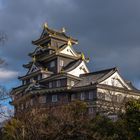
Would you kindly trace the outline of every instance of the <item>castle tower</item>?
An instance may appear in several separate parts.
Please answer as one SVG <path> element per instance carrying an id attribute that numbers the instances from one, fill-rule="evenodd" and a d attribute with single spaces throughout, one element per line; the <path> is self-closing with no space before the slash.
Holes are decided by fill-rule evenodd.
<path id="1" fill-rule="evenodd" d="M 22 81 L 22 85 L 15 88 L 11 91 L 11 94 L 13 99 L 11 104 L 14 105 L 16 114 L 21 111 L 25 110 L 38 104 L 42 107 L 54 106 L 55 105 L 68 103 L 74 100 L 79 100 L 84 101 L 88 103 L 88 110 L 89 114 L 95 114 L 96 112 L 105 113 L 106 106 L 110 105 L 110 113 L 113 114 L 112 110 L 112 102 L 117 106 L 124 103 L 125 99 L 132 98 L 140 99 L 140 91 L 133 86 L 131 82 L 124 80 L 119 73 L 117 68 L 111 68 L 94 72 L 89 72 L 86 63 L 90 60 L 87 58 L 85 58 L 84 54 L 75 51 L 74 48 L 78 43 L 77 40 L 67 35 L 66 35 L 64 27 L 59 31 L 54 30 L 49 28 L 47 24 L 45 24 L 41 35 L 37 40 L 31 42 L 35 47 L 34 51 L 28 55 L 33 59 L 27 64 L 22 66 L 27 69 L 27 74 L 18 78 Z"/>
<path id="2" fill-rule="evenodd" d="M 66 35 L 64 27 L 59 31 L 54 30 L 49 28 L 47 24 L 44 24 L 43 32 L 42 33 L 39 39 L 32 41 L 32 43 L 35 47 L 34 52 L 28 54 L 33 59 L 28 64 L 24 64 L 23 67 L 27 69 L 27 71 L 26 75 L 19 77 L 19 81 L 20 79 L 22 81 L 22 85 L 18 87 L 13 89 L 12 94 L 14 98 L 12 104 L 15 106 L 16 110 L 26 108 L 30 105 L 32 106 L 36 101 L 34 96 L 38 96 L 37 102 L 41 102 L 48 103 L 56 102 L 59 100 L 65 100 L 65 102 L 68 102 L 70 97 L 69 96 L 66 92 L 73 87 L 76 83 L 80 81 L 80 75 L 83 74 L 89 73 L 89 71 L 85 63 L 89 60 L 85 58 L 85 57 L 83 53 L 76 52 L 73 47 L 73 45 L 77 45 L 78 41 L 75 39 L 71 37 Z M 58 94 L 62 96 L 58 98 Z M 25 101 L 25 97 L 26 99 L 27 97 L 26 102 Z M 46 96 L 48 93 L 48 97 Z"/>

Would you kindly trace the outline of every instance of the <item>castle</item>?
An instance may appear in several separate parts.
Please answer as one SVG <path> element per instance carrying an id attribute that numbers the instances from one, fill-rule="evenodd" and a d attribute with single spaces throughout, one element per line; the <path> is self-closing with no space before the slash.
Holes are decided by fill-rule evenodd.
<path id="1" fill-rule="evenodd" d="M 133 86 L 130 82 L 123 79 L 119 73 L 117 68 L 112 68 L 100 71 L 90 72 L 86 64 L 89 60 L 89 58 L 86 58 L 83 53 L 74 51 L 73 45 L 78 45 L 78 40 L 66 35 L 65 29 L 63 28 L 59 31 L 49 28 L 47 24 L 45 24 L 41 35 L 37 40 L 31 42 L 35 46 L 35 50 L 28 55 L 33 59 L 27 64 L 22 66 L 29 71 L 23 76 L 18 79 L 22 81 L 22 85 L 17 87 L 12 90 L 11 94 L 13 99 L 11 104 L 14 105 L 16 114 L 20 111 L 34 106 L 35 104 L 39 104 L 43 107 L 59 105 L 57 104 L 61 103 L 66 104 L 75 100 L 80 100 L 84 101 L 88 103 L 88 114 L 94 114 L 99 111 L 104 113 L 107 105 L 110 104 L 110 110 L 112 110 L 112 107 L 115 103 L 115 106 L 124 102 L 124 99 L 132 98 L 136 98 L 136 99 L 140 97 L 140 91 Z"/>

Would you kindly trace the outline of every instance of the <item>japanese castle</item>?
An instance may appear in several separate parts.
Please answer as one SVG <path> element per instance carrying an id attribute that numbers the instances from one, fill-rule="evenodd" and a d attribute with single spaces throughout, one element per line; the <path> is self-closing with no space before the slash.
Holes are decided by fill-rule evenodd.
<path id="1" fill-rule="evenodd" d="M 88 103 L 88 112 L 91 114 L 96 112 L 101 104 L 110 102 L 112 101 L 116 103 L 123 102 L 124 98 L 140 98 L 140 91 L 133 86 L 130 82 L 123 79 L 119 73 L 116 67 L 94 72 L 90 72 L 86 64 L 88 63 L 89 59 L 85 57 L 83 53 L 74 51 L 73 45 L 78 45 L 78 40 L 75 39 L 67 35 L 64 27 L 60 31 L 52 29 L 48 27 L 46 22 L 39 38 L 31 43 L 35 46 L 35 50 L 28 55 L 33 59 L 28 63 L 22 66 L 27 69 L 27 74 L 18 78 L 22 81 L 22 84 L 12 90 L 11 94 L 13 99 L 12 104 L 15 108 L 15 114 L 22 110 L 27 109 L 34 106 L 34 105 L 39 104 L 43 107 L 58 105 L 59 103 L 66 104 L 75 100 L 80 100 L 84 101 Z"/>

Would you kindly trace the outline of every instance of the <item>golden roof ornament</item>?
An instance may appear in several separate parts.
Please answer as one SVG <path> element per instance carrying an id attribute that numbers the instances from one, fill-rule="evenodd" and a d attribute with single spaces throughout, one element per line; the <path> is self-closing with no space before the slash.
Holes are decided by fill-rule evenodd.
<path id="1" fill-rule="evenodd" d="M 61 29 L 62 33 L 65 33 L 66 31 L 65 27 L 64 27 Z"/>
<path id="2" fill-rule="evenodd" d="M 89 58 L 85 58 L 85 56 L 83 52 L 81 55 L 81 59 L 86 62 L 89 63 L 90 58 L 89 60 Z"/>
<path id="3" fill-rule="evenodd" d="M 68 40 L 67 44 L 68 46 L 72 46 L 71 40 Z"/>
<path id="4" fill-rule="evenodd" d="M 44 27 L 45 29 L 48 28 L 48 25 L 46 21 L 44 24 Z"/>
<path id="5" fill-rule="evenodd" d="M 81 55 L 82 60 L 85 60 L 85 56 L 83 52 Z"/>

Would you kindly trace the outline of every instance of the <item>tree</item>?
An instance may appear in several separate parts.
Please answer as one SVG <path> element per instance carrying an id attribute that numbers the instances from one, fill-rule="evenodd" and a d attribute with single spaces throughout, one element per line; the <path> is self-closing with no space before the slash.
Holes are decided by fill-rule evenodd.
<path id="1" fill-rule="evenodd" d="M 8 113 L 11 113 L 7 111 L 9 110 L 6 110 L 9 108 L 6 109 L 3 105 L 4 101 L 5 102 L 10 98 L 9 93 L 6 89 L 5 87 L 0 85 L 0 118 L 5 117 L 9 117 Z M 0 31 L 0 46 L 3 46 L 4 44 L 7 40 L 7 35 L 4 31 Z M 0 68 L 5 64 L 6 64 L 5 60 L 2 58 L 0 58 Z"/>
<path id="2" fill-rule="evenodd" d="M 126 113 L 124 114 L 123 118 L 125 121 L 127 129 L 130 133 L 130 137 L 131 135 L 132 139 L 139 140 L 140 138 L 140 99 L 138 100 L 132 99 L 130 100 L 126 103 L 125 108 Z"/>
<path id="3" fill-rule="evenodd" d="M 54 106 L 46 108 L 41 108 L 37 106 L 33 108 L 28 108 L 28 111 L 26 110 L 22 112 L 18 116 L 8 121 L 4 127 L 2 132 L 4 140 L 6 139 L 13 140 L 60 140 L 64 139 L 69 140 L 121 140 L 133 140 L 131 139 L 139 140 L 140 138 L 139 132 L 140 122 L 140 101 L 135 100 L 131 100 L 126 103 L 125 107 L 125 111 L 120 114 L 117 121 L 113 121 L 105 116 L 99 114 L 94 117 L 90 117 L 87 113 L 87 105 L 85 102 L 77 101 L 72 102 L 66 105 Z"/>

